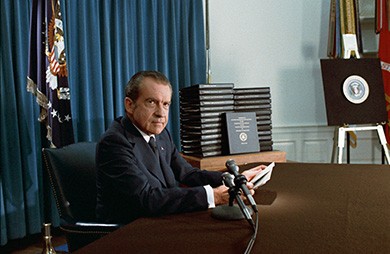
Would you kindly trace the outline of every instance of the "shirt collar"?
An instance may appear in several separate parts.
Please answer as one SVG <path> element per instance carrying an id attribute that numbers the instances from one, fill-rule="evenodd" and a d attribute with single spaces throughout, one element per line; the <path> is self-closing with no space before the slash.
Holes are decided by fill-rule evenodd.
<path id="1" fill-rule="evenodd" d="M 156 138 L 154 134 L 150 135 L 149 135 L 142 131 L 135 125 L 133 124 L 134 126 L 140 133 L 148 144 L 151 137 L 152 137 Z"/>

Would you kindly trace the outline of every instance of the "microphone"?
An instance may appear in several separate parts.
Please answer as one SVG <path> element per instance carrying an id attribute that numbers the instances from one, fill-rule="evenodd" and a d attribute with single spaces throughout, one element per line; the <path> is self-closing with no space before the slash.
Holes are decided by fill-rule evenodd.
<path id="1" fill-rule="evenodd" d="M 244 193 L 252 207 L 252 209 L 256 212 L 258 212 L 257 206 L 255 201 L 249 190 L 246 185 L 247 180 L 245 176 L 239 173 L 239 167 L 238 167 L 233 159 L 230 159 L 226 161 L 226 166 L 229 172 L 233 174 L 235 178 L 234 177 L 234 181 L 235 185 L 239 187 Z"/>
<path id="2" fill-rule="evenodd" d="M 226 187 L 230 188 L 234 187 L 234 183 L 233 181 L 234 177 L 228 172 L 224 172 L 222 175 L 222 179 L 224 184 L 225 184 Z"/>
<path id="3" fill-rule="evenodd" d="M 235 194 L 235 198 L 245 218 L 254 229 L 255 227 L 255 225 L 251 216 L 251 212 L 249 211 L 247 206 L 246 206 L 241 198 L 240 194 L 236 192 Z M 222 175 L 222 179 L 225 186 L 229 188 L 229 193 L 235 192 L 234 188 L 235 188 L 234 182 L 233 181 L 234 177 L 229 173 L 228 172 L 224 172 Z M 233 204 L 228 204 L 231 205 Z"/>

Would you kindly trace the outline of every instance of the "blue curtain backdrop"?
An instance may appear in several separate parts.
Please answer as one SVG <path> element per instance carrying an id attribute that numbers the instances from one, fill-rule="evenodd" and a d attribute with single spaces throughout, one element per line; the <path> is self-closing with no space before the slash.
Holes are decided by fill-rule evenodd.
<path id="1" fill-rule="evenodd" d="M 26 1 L 0 1 L 0 132 L 0 216 L 1 244 L 6 243 L 8 239 L 20 238 L 31 232 L 40 232 L 42 220 L 42 195 L 41 191 L 42 181 L 40 149 L 40 128 L 37 122 L 38 112 L 34 98 L 26 90 L 26 81 L 27 71 L 29 15 L 30 3 Z"/>
<path id="2" fill-rule="evenodd" d="M 68 60 L 69 80 L 71 91 L 71 104 L 75 137 L 79 140 L 97 140 L 114 118 L 124 114 L 123 100 L 124 96 L 123 90 L 127 82 L 133 74 L 141 70 L 158 70 L 166 74 L 172 83 L 174 92 L 168 128 L 173 134 L 176 143 L 179 147 L 179 105 L 178 92 L 180 88 L 193 84 L 205 82 L 206 65 L 202 0 L 172 0 L 92 1 L 75 1 L 64 1 L 64 10 L 63 17 L 65 25 L 65 34 Z"/>
<path id="3" fill-rule="evenodd" d="M 179 89 L 193 84 L 205 82 L 206 78 L 203 11 L 202 0 L 122 0 L 110 1 L 82 0 L 61 0 L 61 8 L 63 16 L 68 64 L 69 82 L 75 141 L 96 141 L 116 116 L 123 115 L 123 88 L 132 75 L 139 70 L 154 69 L 164 72 L 171 81 L 174 91 L 169 128 L 175 139 L 176 144 L 179 145 Z M 37 121 L 39 114 L 39 108 L 34 96 L 26 91 L 26 80 L 28 67 L 29 29 L 31 0 L 1 0 L 0 6 L 0 159 L 0 245 L 6 244 L 9 240 L 40 232 L 43 221 L 43 204 L 41 150 L 41 124 Z"/>

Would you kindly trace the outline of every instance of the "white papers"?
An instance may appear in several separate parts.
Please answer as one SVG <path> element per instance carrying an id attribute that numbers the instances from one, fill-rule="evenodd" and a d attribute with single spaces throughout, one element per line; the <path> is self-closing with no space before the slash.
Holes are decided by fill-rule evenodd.
<path id="1" fill-rule="evenodd" d="M 273 168 L 275 166 L 275 162 L 270 163 L 265 169 L 259 172 L 250 182 L 254 184 L 254 189 L 255 189 L 263 185 L 269 180 L 270 180 Z"/>

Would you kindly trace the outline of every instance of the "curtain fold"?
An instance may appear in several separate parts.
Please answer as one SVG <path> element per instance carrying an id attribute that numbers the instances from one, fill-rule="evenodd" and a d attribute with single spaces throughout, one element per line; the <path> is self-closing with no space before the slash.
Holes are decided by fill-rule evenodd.
<path id="1" fill-rule="evenodd" d="M 61 0 L 61 8 L 65 34 L 68 71 L 68 79 L 71 95 L 71 105 L 75 142 L 84 141 L 97 141 L 115 117 L 124 114 L 123 99 L 125 85 L 132 75 L 140 70 L 153 69 L 164 72 L 171 81 L 173 89 L 169 128 L 177 145 L 180 148 L 179 89 L 193 84 L 206 82 L 206 62 L 202 0 L 108 0 L 104 1 L 88 0 Z M 0 5 L 0 167 L 0 245 L 4 245 L 10 240 L 41 232 L 42 224 L 45 220 L 43 171 L 41 158 L 42 138 L 46 135 L 46 130 L 38 120 L 40 111 L 36 99 L 26 88 L 26 79 L 28 72 L 29 34 L 32 0 L 1 0 Z M 54 226 L 58 226 L 58 214 L 52 213 L 52 218 Z M 54 211 L 53 203 L 47 205 Z"/>
<path id="2" fill-rule="evenodd" d="M 40 232 L 42 221 L 42 174 L 40 168 L 40 138 L 40 127 L 37 121 L 39 114 L 35 101 L 26 90 L 27 65 L 29 34 L 30 1 L 0 1 L 0 101 L 0 173 L 0 227 L 1 233 L 0 244 L 4 245 L 9 239 L 21 238 L 28 234 Z"/>

